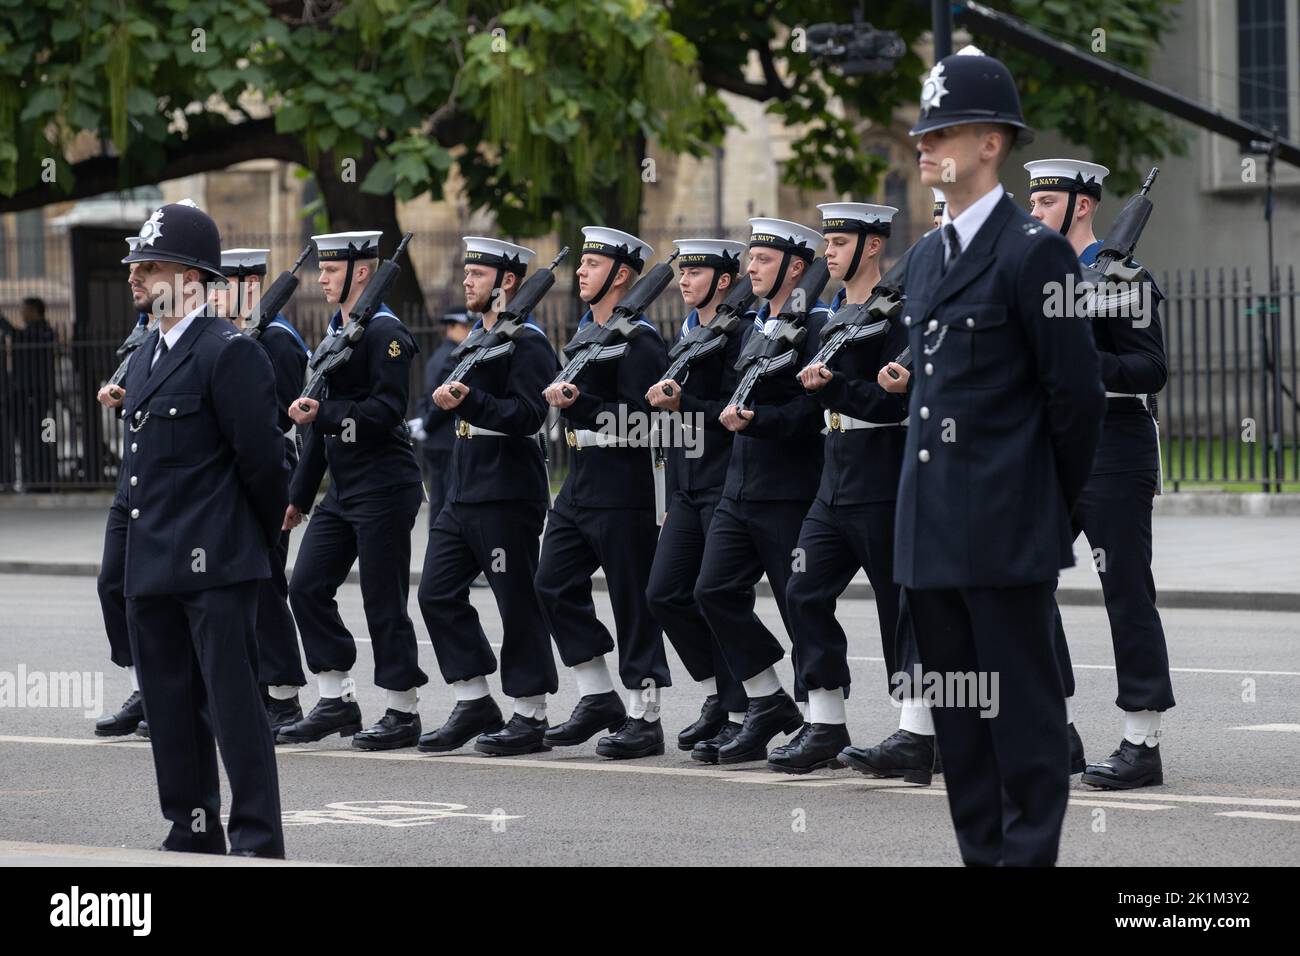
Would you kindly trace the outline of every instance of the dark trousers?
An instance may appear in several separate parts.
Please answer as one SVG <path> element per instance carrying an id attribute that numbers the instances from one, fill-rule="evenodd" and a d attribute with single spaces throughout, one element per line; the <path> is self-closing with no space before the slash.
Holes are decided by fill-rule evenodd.
<path id="1" fill-rule="evenodd" d="M 1096 559 L 1112 637 L 1118 686 L 1117 707 L 1128 712 L 1143 710 L 1164 711 L 1175 707 L 1166 641 L 1156 603 L 1155 586 L 1151 570 L 1152 550 L 1152 502 L 1156 487 L 1156 473 L 1152 471 L 1093 475 L 1085 486 L 1072 514 L 1076 534 L 1084 534 Z M 1065 646 L 1065 635 L 1058 611 L 1056 621 L 1058 646 Z"/>
<path id="2" fill-rule="evenodd" d="M 676 491 L 669 503 L 667 518 L 660 532 L 647 588 L 647 598 L 650 609 L 674 647 L 691 677 L 698 682 L 715 677 L 720 705 L 729 712 L 743 712 L 748 704 L 743 688 L 727 667 L 718 640 L 709 627 L 694 597 L 710 525 L 719 493 L 698 494 Z"/>
<path id="3" fill-rule="evenodd" d="M 593 604 L 591 577 L 598 567 L 604 570 L 615 622 L 619 655 L 619 675 L 626 689 L 641 689 L 651 680 L 658 688 L 672 685 L 661 632 L 647 605 L 646 590 L 658 532 L 653 509 L 595 508 L 576 509 L 560 498 L 548 514 L 535 585 L 546 620 L 564 665 L 571 667 L 612 651 L 616 642 L 598 618 Z"/>
<path id="4" fill-rule="evenodd" d="M 423 454 L 428 492 L 428 508 L 429 528 L 431 532 L 437 517 L 445 503 L 451 476 L 451 460 L 452 454 L 450 450 L 430 450 L 426 449 Z"/>
<path id="5" fill-rule="evenodd" d="M 533 583 L 538 564 L 539 541 L 546 513 L 545 502 L 504 501 L 485 503 L 446 503 L 430 534 L 417 598 L 444 678 L 449 683 L 492 674 L 498 664 L 469 597 L 471 583 L 481 571 L 486 575 L 502 618 L 501 674 L 504 694 L 514 698 L 556 693 L 559 684 L 550 641 Z"/>
<path id="6" fill-rule="evenodd" d="M 926 678 L 936 675 L 949 687 L 947 675 L 987 675 L 994 716 L 986 716 L 968 695 L 965 704 L 944 692 L 933 709 L 938 744 L 942 750 L 950 808 L 962 859 L 969 865 L 1050 865 L 1055 862 L 1068 798 L 1069 762 L 1063 691 L 1052 638 L 1052 583 L 1047 582 L 1015 588 L 907 589 L 907 598 Z"/>
<path id="7" fill-rule="evenodd" d="M 808 688 L 844 688 L 847 694 L 851 678 L 847 658 L 847 638 L 835 615 L 836 602 L 861 567 L 865 569 L 874 592 L 888 689 L 895 674 L 908 673 L 918 659 L 911 627 L 899 628 L 899 587 L 893 580 L 894 501 L 832 507 L 816 499 L 802 522 L 797 547 L 803 562 L 791 575 L 786 592 L 793 640 L 801 679 Z"/>
<path id="8" fill-rule="evenodd" d="M 271 577 L 259 582 L 257 619 L 258 671 L 260 684 L 303 686 L 307 682 L 302 668 L 296 626 L 288 604 L 288 583 L 286 577 L 286 567 L 289 548 L 290 532 L 281 532 L 275 548 L 270 553 Z"/>
<path id="9" fill-rule="evenodd" d="M 427 684 L 427 677 L 419 667 L 416 635 L 407 611 L 410 575 L 410 535 L 423 495 L 418 483 L 339 501 L 327 494 L 308 522 L 289 586 L 290 603 L 299 627 L 309 669 L 315 674 L 325 670 L 351 670 L 356 660 L 355 641 L 341 619 L 335 597 L 355 561 L 359 563 L 361 593 L 375 660 L 375 683 L 380 688 L 402 691 Z"/>
<path id="10" fill-rule="evenodd" d="M 220 783 L 217 764 L 218 747 L 231 787 L 229 831 L 231 850 L 249 850 L 260 856 L 283 858 L 284 851 L 277 769 L 270 727 L 255 678 L 257 582 L 251 581 L 225 587 L 177 595 L 129 598 L 127 603 L 133 654 L 144 700 L 163 816 L 173 825 L 162 846 L 177 851 L 225 853 L 225 841 L 220 814 Z"/>
<path id="11" fill-rule="evenodd" d="M 97 581 L 97 588 L 104 624 L 110 647 L 110 657 L 115 666 L 132 667 L 133 657 L 128 635 L 126 600 L 123 591 L 124 583 L 127 525 L 129 521 L 126 504 L 115 500 L 108 513 L 102 558 Z"/>
<path id="12" fill-rule="evenodd" d="M 802 501 L 737 501 L 724 496 L 715 509 L 694 594 L 704 616 L 719 641 L 730 672 L 740 681 L 754 677 L 784 657 L 784 648 L 755 614 L 756 583 L 766 573 L 787 633 L 793 633 L 786 595 L 800 528 L 810 503 Z M 801 678 L 797 647 L 792 650 L 796 679 L 796 699 L 806 700 L 807 694 Z"/>

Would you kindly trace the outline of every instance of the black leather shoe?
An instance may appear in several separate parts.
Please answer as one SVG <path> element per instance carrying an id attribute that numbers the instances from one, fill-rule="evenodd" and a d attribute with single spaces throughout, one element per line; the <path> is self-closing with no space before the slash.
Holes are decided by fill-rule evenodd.
<path id="1" fill-rule="evenodd" d="M 303 716 L 299 700 L 296 694 L 291 698 L 282 700 L 275 698 L 264 692 L 263 698 L 273 736 L 282 728 L 302 720 Z"/>
<path id="2" fill-rule="evenodd" d="M 459 749 L 481 735 L 499 731 L 503 726 L 503 718 L 499 707 L 491 695 L 480 698 L 458 701 L 444 724 L 436 730 L 420 736 L 417 749 L 424 753 L 442 753 Z"/>
<path id="3" fill-rule="evenodd" d="M 548 729 L 544 735 L 544 743 L 550 747 L 579 745 L 587 741 L 601 730 L 606 729 L 612 734 L 620 730 L 627 716 L 623 702 L 615 690 L 603 694 L 583 696 L 575 707 L 569 719 L 561 724 Z"/>
<path id="4" fill-rule="evenodd" d="M 1081 779 L 1083 783 L 1096 788 L 1126 790 L 1163 784 L 1162 762 L 1158 745 L 1154 747 L 1133 744 L 1124 738 L 1119 748 L 1103 761 L 1088 765 Z"/>
<path id="5" fill-rule="evenodd" d="M 361 731 L 361 711 L 356 701 L 339 698 L 321 697 L 306 718 L 279 729 L 275 737 L 276 743 L 282 744 L 315 742 L 334 734 L 346 737 L 353 735 Z"/>
<path id="6" fill-rule="evenodd" d="M 1074 724 L 1070 723 L 1068 727 L 1068 732 L 1070 756 L 1070 775 L 1083 773 L 1086 768 L 1085 753 L 1081 738 Z"/>
<path id="7" fill-rule="evenodd" d="M 141 719 L 133 732 L 135 735 L 146 739 L 150 738 L 149 726 L 147 720 Z"/>
<path id="8" fill-rule="evenodd" d="M 804 722 L 796 704 L 783 689 L 773 694 L 750 700 L 740 732 L 718 750 L 718 764 L 723 765 L 756 760 L 767 760 L 767 744 L 779 733 L 792 734 L 801 729 Z"/>
<path id="9" fill-rule="evenodd" d="M 484 754 L 510 756 L 549 751 L 551 748 L 544 743 L 544 734 L 550 725 L 545 718 L 535 719 L 515 713 L 504 727 L 495 731 L 481 735 L 475 743 L 474 750 Z"/>
<path id="10" fill-rule="evenodd" d="M 727 713 L 720 705 L 718 695 L 714 694 L 706 697 L 697 720 L 678 734 L 677 745 L 680 750 L 689 751 L 698 743 L 716 736 L 727 722 Z"/>
<path id="11" fill-rule="evenodd" d="M 611 735 L 601 738 L 595 751 L 598 755 L 613 759 L 631 759 L 665 754 L 664 739 L 661 720 L 649 721 L 643 718 L 628 717 L 618 731 Z"/>
<path id="12" fill-rule="evenodd" d="M 143 698 L 141 692 L 133 691 L 116 713 L 101 718 L 95 722 L 94 735 L 103 737 L 122 736 L 132 734 L 144 716 Z"/>
<path id="13" fill-rule="evenodd" d="M 845 724 L 814 724 L 806 723 L 794 741 L 773 751 L 768 757 L 768 770 L 794 774 L 805 774 L 814 770 L 826 768 L 838 769 L 843 766 L 838 758 L 841 751 L 851 743 Z"/>
<path id="14" fill-rule="evenodd" d="M 421 722 L 418 713 L 412 714 L 389 708 L 376 724 L 359 733 L 353 734 L 352 743 L 353 748 L 371 751 L 399 749 L 416 745 L 421 735 Z"/>
<path id="15" fill-rule="evenodd" d="M 697 743 L 690 753 L 691 759 L 709 764 L 718 764 L 718 752 L 721 747 L 733 739 L 740 732 L 742 725 L 736 722 L 728 721 L 714 738 Z"/>
<path id="16" fill-rule="evenodd" d="M 940 772 L 934 737 L 900 729 L 879 744 L 867 749 L 847 747 L 840 752 L 840 760 L 852 769 L 867 775 L 883 778 L 903 778 L 905 782 L 929 786 L 934 773 Z"/>

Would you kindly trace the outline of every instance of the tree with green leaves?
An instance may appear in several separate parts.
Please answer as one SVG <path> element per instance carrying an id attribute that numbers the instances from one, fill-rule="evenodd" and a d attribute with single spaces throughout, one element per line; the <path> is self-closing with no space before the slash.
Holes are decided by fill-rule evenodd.
<path id="1" fill-rule="evenodd" d="M 802 131 L 781 173 L 788 184 L 863 195 L 875 190 L 885 162 L 861 147 L 863 121 L 888 126 L 897 107 L 914 102 L 926 65 L 914 50 L 928 28 L 928 4 L 896 0 L 871 5 L 875 25 L 900 32 L 910 51 L 889 72 L 851 78 L 809 56 L 797 43 L 798 30 L 818 21 L 850 22 L 856 5 L 848 0 L 717 0 L 707 4 L 644 0 L 70 0 L 0 0 L 0 211 L 23 209 L 223 168 L 247 159 L 268 158 L 298 163 L 315 177 L 330 228 L 400 231 L 395 204 L 425 194 L 440 199 L 453 163 L 463 178 L 470 208 L 491 210 L 505 234 L 522 237 L 560 230 L 570 237 L 583 221 L 599 221 L 636 231 L 642 203 L 647 142 L 669 153 L 705 154 L 734 120 L 719 94 L 721 90 L 765 103 L 772 114 Z M 1114 110 L 1101 91 L 1056 74 L 1052 65 L 985 44 L 1006 59 L 1021 83 L 1026 113 L 1037 127 L 1058 130 L 1111 167 L 1113 189 L 1129 189 L 1145 160 L 1179 150 L 1182 143 L 1168 118 L 1142 107 Z M 1004 0 L 995 4 L 1084 47 L 1097 25 L 1109 30 L 1112 57 L 1143 72 L 1170 20 L 1175 0 L 1095 0 L 1086 12 L 1061 0 Z M 400 300 L 418 301 L 418 286 L 407 268 Z M 756 61 L 761 79 L 746 73 Z"/>

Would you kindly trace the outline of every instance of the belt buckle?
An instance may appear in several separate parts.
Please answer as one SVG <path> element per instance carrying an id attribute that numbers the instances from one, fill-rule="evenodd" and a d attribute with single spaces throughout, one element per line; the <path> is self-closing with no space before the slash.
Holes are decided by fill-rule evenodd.
<path id="1" fill-rule="evenodd" d="M 462 419 L 458 419 L 456 427 L 456 433 L 458 437 L 467 439 L 471 437 L 470 430 L 470 426 L 468 422 Z"/>
<path id="2" fill-rule="evenodd" d="M 566 442 L 569 447 L 575 450 L 581 450 L 580 446 L 578 445 L 576 433 L 573 429 L 566 428 Z"/>
<path id="3" fill-rule="evenodd" d="M 829 427 L 833 430 L 844 431 L 842 419 L 839 413 L 835 411 L 831 411 L 829 418 Z"/>

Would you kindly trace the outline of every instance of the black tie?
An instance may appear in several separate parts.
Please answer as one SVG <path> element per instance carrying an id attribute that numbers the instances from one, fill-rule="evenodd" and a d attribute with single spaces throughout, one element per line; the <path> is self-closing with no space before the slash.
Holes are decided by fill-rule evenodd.
<path id="1" fill-rule="evenodd" d="M 943 232 L 948 248 L 948 253 L 943 271 L 946 272 L 961 254 L 961 245 L 956 230 L 951 222 L 943 226 Z"/>
<path id="2" fill-rule="evenodd" d="M 161 362 L 168 350 L 168 346 L 166 340 L 160 336 L 157 349 L 156 348 L 155 358 L 151 366 L 150 376 Z"/>

